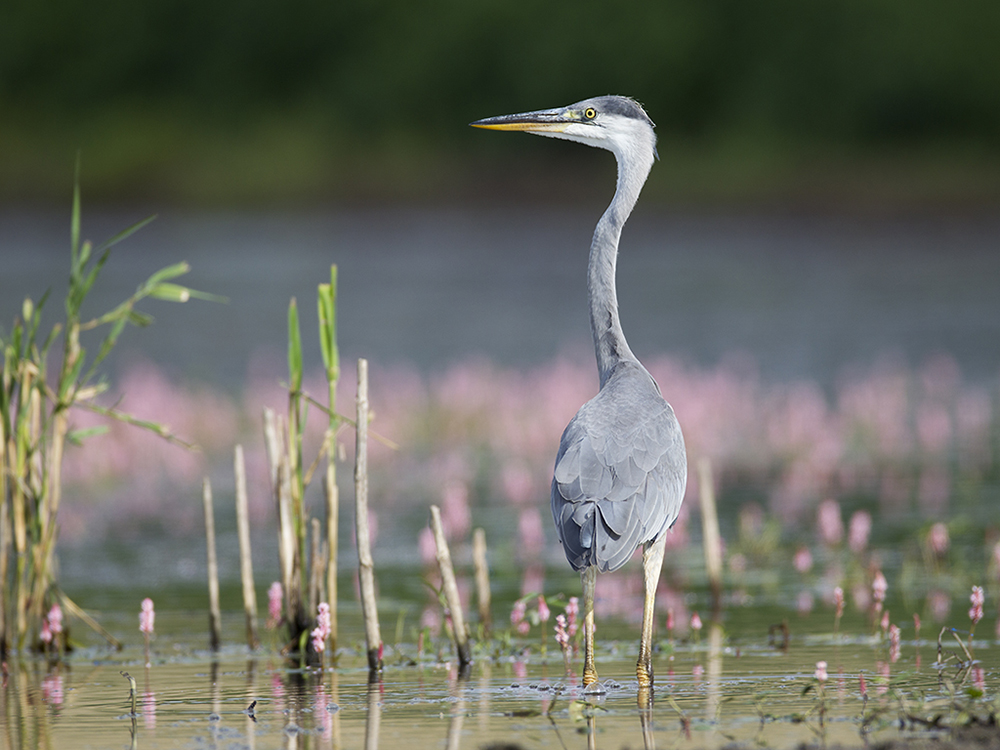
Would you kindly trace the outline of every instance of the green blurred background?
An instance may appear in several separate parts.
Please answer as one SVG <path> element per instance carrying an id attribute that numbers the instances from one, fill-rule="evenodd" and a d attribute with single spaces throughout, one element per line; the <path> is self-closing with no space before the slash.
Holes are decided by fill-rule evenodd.
<path id="1" fill-rule="evenodd" d="M 156 202 L 202 206 L 318 206 L 330 201 L 494 199 L 505 194 L 575 196 L 588 189 L 590 170 L 607 168 L 604 159 L 478 133 L 465 123 L 484 116 L 569 103 L 599 93 L 624 93 L 642 100 L 658 127 L 663 168 L 654 170 L 649 193 L 674 203 L 796 204 L 856 208 L 992 207 L 1000 197 L 1000 3 L 995 0 L 670 0 L 543 2 L 520 0 L 294 0 L 287 2 L 252 0 L 6 0 L 0 7 L 0 202 L 37 203 L 66 200 L 75 152 L 83 153 L 85 193 L 91 202 Z"/>

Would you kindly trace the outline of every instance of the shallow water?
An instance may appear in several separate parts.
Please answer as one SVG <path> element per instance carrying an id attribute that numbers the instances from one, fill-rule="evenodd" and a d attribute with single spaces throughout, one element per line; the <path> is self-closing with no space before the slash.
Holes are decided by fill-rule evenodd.
<path id="1" fill-rule="evenodd" d="M 980 637 L 972 643 L 977 670 L 964 668 L 965 657 L 952 636 L 945 634 L 945 664 L 936 665 L 938 626 L 926 625 L 920 639 L 905 625 L 899 661 L 891 662 L 886 640 L 873 634 L 863 615 L 847 613 L 836 636 L 832 631 L 832 613 L 822 608 L 803 616 L 768 605 L 729 608 L 694 637 L 673 641 L 661 635 L 654 661 L 656 685 L 651 705 L 641 699 L 634 676 L 635 627 L 613 620 L 599 622 L 598 667 L 605 695 L 585 695 L 579 685 L 579 658 L 573 658 L 569 674 L 550 637 L 545 655 L 534 638 L 519 640 L 511 647 L 497 641 L 479 645 L 470 674 L 459 676 L 444 640 L 418 655 L 412 642 L 386 648 L 386 667 L 379 680 L 370 682 L 360 643 L 352 642 L 340 650 L 337 667 L 312 672 L 292 668 L 275 653 L 276 635 L 265 634 L 265 646 L 254 655 L 238 645 L 243 615 L 227 611 L 223 622 L 227 645 L 216 655 L 206 650 L 198 631 L 207 619 L 201 610 L 160 612 L 148 667 L 136 632 L 120 653 L 101 647 L 78 623 L 76 636 L 87 642 L 58 667 L 36 660 L 10 661 L 2 693 L 5 748 L 53 747 L 382 748 L 409 747 L 478 748 L 505 741 L 526 748 L 716 747 L 735 741 L 747 746 L 792 747 L 802 742 L 860 744 L 867 741 L 927 734 L 899 720 L 904 710 L 923 718 L 932 715 L 930 700 L 942 706 L 951 689 L 974 706 L 996 698 L 1000 672 L 1000 643 Z M 106 627 L 118 633 L 135 631 L 132 613 L 98 613 Z M 130 672 L 138 684 L 133 746 L 128 683 L 119 672 Z M 340 627 L 349 638 L 361 633 L 356 613 L 349 605 Z M 820 698 L 813 672 L 818 661 L 827 661 L 829 675 Z M 986 696 L 972 701 L 965 692 L 978 687 Z M 865 674 L 868 701 L 861 697 L 859 674 Z M 993 633 L 994 622 L 982 621 L 978 633 Z M 790 630 L 786 645 L 780 626 L 783 621 Z M 945 721 L 954 721 L 957 712 L 945 711 Z M 254 700 L 253 718 L 245 711 Z"/>

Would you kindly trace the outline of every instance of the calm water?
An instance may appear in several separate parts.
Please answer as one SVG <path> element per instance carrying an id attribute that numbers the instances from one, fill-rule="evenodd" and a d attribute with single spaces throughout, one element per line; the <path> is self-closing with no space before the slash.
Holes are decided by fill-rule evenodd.
<path id="1" fill-rule="evenodd" d="M 95 315 L 128 296 L 148 273 L 181 259 L 191 262 L 190 286 L 230 297 L 229 305 L 149 303 L 158 323 L 149 330 L 124 336 L 117 357 L 147 356 L 178 374 L 225 385 L 239 385 L 257 351 L 284 352 L 288 298 L 299 298 L 307 343 L 314 338 L 315 285 L 325 280 L 331 262 L 340 264 L 340 337 L 345 357 L 366 356 L 376 364 L 413 363 L 428 371 L 477 355 L 515 366 L 538 364 L 566 352 L 587 356 L 590 344 L 585 295 L 587 250 L 593 225 L 603 207 L 599 202 L 576 210 L 510 207 L 498 212 L 388 209 L 322 214 L 166 214 L 117 249 L 91 301 Z M 971 378 L 994 378 L 1000 369 L 1000 295 L 1000 219 L 917 218 L 908 221 L 668 214 L 642 205 L 625 230 L 619 267 L 619 292 L 624 327 L 639 358 L 669 353 L 709 366 L 736 351 L 751 354 L 768 380 L 808 378 L 831 384 L 845 365 L 866 364 L 887 353 L 917 363 L 930 354 L 948 352 Z M 8 326 L 24 295 L 62 290 L 68 267 L 68 213 L 8 212 L 0 213 L 0 325 Z M 145 215 L 142 211 L 85 212 L 84 236 L 100 241 Z M 318 362 L 318 346 L 306 351 Z"/>
<path id="2" fill-rule="evenodd" d="M 913 736 L 898 725 L 902 710 L 926 717 L 956 689 L 962 701 L 968 689 L 981 685 L 986 694 L 979 704 L 996 698 L 1000 676 L 1000 646 L 986 638 L 974 642 L 979 674 L 961 669 L 953 658 L 940 667 L 935 664 L 937 627 L 928 625 L 919 641 L 907 627 L 898 661 L 890 662 L 885 641 L 870 635 L 862 617 L 847 615 L 838 636 L 831 634 L 830 612 L 820 610 L 806 617 L 761 606 L 726 611 L 717 624 L 707 622 L 700 636 L 672 643 L 663 637 L 654 664 L 658 686 L 651 711 L 640 701 L 634 678 L 635 634 L 621 623 L 603 623 L 598 668 L 608 693 L 597 698 L 582 695 L 577 674 L 567 674 L 558 652 L 541 655 L 535 640 L 524 640 L 495 659 L 481 653 L 468 677 L 460 679 L 452 666 L 416 652 L 412 642 L 386 649 L 387 666 L 380 682 L 370 684 L 358 643 L 342 649 L 338 668 L 318 673 L 290 669 L 268 648 L 252 656 L 234 644 L 212 657 L 192 632 L 193 623 L 205 620 L 201 611 L 160 611 L 149 668 L 129 614 L 100 613 L 111 630 L 132 633 L 123 652 L 113 653 L 94 645 L 79 650 L 61 667 L 47 667 L 40 662 L 13 662 L 3 690 L 4 747 L 129 747 L 132 741 L 128 683 L 120 674 L 123 669 L 138 680 L 134 747 L 476 748 L 507 741 L 526 748 L 714 748 L 736 740 L 749 746 L 786 747 L 822 740 L 860 746 L 863 741 Z M 230 643 L 240 640 L 242 617 L 228 612 L 223 629 Z M 820 699 L 813 676 L 818 660 L 828 661 L 829 676 Z M 791 628 L 788 647 L 767 632 L 783 618 Z M 360 632 L 356 614 L 348 612 L 341 627 L 355 636 Z M 961 653 L 953 641 L 946 641 L 946 656 Z M 859 677 L 865 674 L 868 702 L 861 697 Z M 442 641 L 437 646 L 448 659 L 449 649 Z M 256 700 L 253 719 L 244 712 Z"/>

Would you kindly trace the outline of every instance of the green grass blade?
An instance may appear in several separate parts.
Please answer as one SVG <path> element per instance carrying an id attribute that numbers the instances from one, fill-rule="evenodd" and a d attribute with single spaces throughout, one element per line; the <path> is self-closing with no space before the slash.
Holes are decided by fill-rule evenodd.
<path id="1" fill-rule="evenodd" d="M 80 187 L 81 155 L 78 151 L 75 168 L 73 200 L 71 218 L 71 254 L 72 264 L 75 269 L 79 254 L 80 240 L 81 208 Z"/>
<path id="2" fill-rule="evenodd" d="M 296 393 L 301 391 L 303 372 L 301 338 L 299 320 L 296 301 L 294 297 L 290 301 L 288 316 L 288 362 L 290 378 L 290 390 Z"/>
<path id="3" fill-rule="evenodd" d="M 95 248 L 95 252 L 103 252 L 127 238 L 153 221 L 158 217 L 154 214 L 147 217 L 119 232 L 103 242 Z"/>

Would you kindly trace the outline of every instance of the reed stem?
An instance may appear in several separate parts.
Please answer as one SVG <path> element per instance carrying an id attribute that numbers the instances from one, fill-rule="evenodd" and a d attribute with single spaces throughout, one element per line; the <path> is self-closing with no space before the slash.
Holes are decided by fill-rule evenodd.
<path id="1" fill-rule="evenodd" d="M 356 448 L 355 467 L 355 519 L 362 609 L 365 627 L 369 670 L 374 673 L 382 670 L 382 643 L 379 626 L 375 590 L 374 567 L 371 553 L 368 505 L 367 444 L 369 412 L 368 389 L 368 361 L 360 358 L 358 364 Z"/>
<path id="2" fill-rule="evenodd" d="M 217 651 L 221 644 L 221 613 L 219 601 L 218 569 L 212 493 L 210 482 L 207 477 L 203 479 L 203 500 L 206 532 L 208 577 L 210 638 L 210 646 L 213 651 Z"/>
<path id="3" fill-rule="evenodd" d="M 483 628 L 483 635 L 488 638 L 491 631 L 491 593 L 487 555 L 487 548 L 485 532 L 482 528 L 475 528 L 473 535 L 473 551 L 479 620 Z"/>
<path id="4" fill-rule="evenodd" d="M 234 463 L 237 529 L 239 541 L 241 581 L 246 621 L 246 632 L 247 644 L 250 650 L 258 649 L 260 643 L 257 628 L 257 605 L 252 562 L 250 530 L 248 515 L 248 503 L 244 454 L 242 446 L 236 445 L 234 453 Z"/>
<path id="5" fill-rule="evenodd" d="M 430 508 L 438 561 L 441 573 L 444 592 L 452 620 L 452 626 L 460 667 L 464 668 L 471 663 L 471 652 L 460 598 L 447 542 L 445 536 L 438 506 L 432 504 Z"/>
<path id="6" fill-rule="evenodd" d="M 702 520 L 704 552 L 707 572 L 713 600 L 713 608 L 716 612 L 721 608 L 722 594 L 722 552 L 718 518 L 710 459 L 703 457 L 698 461 L 699 496 Z"/>

